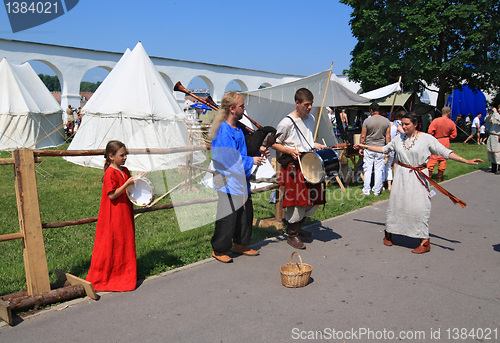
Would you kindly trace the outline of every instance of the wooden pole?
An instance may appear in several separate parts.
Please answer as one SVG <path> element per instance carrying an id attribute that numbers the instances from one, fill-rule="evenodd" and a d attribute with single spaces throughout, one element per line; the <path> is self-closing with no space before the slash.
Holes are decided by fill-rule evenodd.
<path id="1" fill-rule="evenodd" d="M 176 207 L 185 206 L 193 204 L 200 204 L 205 203 L 214 202 L 218 200 L 218 197 L 210 197 L 212 198 L 197 199 L 182 201 L 175 203 L 176 204 L 171 203 L 158 205 L 150 207 L 148 207 L 137 209 L 134 210 L 134 213 L 141 213 L 150 212 L 163 209 L 168 209 Z"/>
<path id="2" fill-rule="evenodd" d="M 25 269 L 27 287 L 29 295 L 50 291 L 50 285 L 48 269 L 44 244 L 36 179 L 35 166 L 34 151 L 27 149 L 13 151 L 13 155 L 15 162 L 15 185 L 20 231 L 23 235 L 23 253 Z"/>
<path id="3" fill-rule="evenodd" d="M 14 158 L 1 158 L 0 161 L 0 165 L 10 165 L 15 164 L 15 162 Z"/>
<path id="4" fill-rule="evenodd" d="M 285 211 L 283 207 L 284 186 L 280 186 L 276 191 L 275 215 L 274 220 L 275 222 L 280 223 L 282 224 L 277 227 L 279 229 L 283 228 L 283 223 L 282 221 L 284 217 L 285 219 Z M 275 169 L 276 171 L 276 177 L 278 180 L 280 179 L 281 167 L 277 161 L 278 157 L 282 154 L 277 152 L 276 155 Z"/>
<path id="5" fill-rule="evenodd" d="M 252 190 L 251 191 L 252 194 L 256 194 L 264 192 L 270 190 L 275 189 L 280 187 L 279 184 L 275 183 L 273 183 L 273 184 L 259 188 Z"/>
<path id="6" fill-rule="evenodd" d="M 170 209 L 172 208 L 186 206 L 194 204 L 199 204 L 216 201 L 218 197 L 211 197 L 213 198 L 196 199 L 158 205 L 149 207 L 141 208 L 134 209 L 134 214 L 157 211 L 157 210 Z M 57 228 L 69 226 L 80 225 L 96 222 L 99 216 L 95 216 L 93 217 L 57 222 L 43 223 L 41 225 L 43 229 L 52 228 Z M 20 233 L 10 234 L 0 235 L 0 242 L 5 241 L 24 238 L 24 234 Z M 253 190 L 252 193 L 258 193 L 266 191 L 277 187 L 277 185 L 271 185 L 263 188 Z M 269 181 L 273 181 L 271 178 Z"/>
<path id="7" fill-rule="evenodd" d="M 331 73 L 333 65 L 333 61 L 331 64 L 331 66 L 328 75 L 327 82 L 321 106 L 319 110 L 319 112 L 317 120 L 316 127 L 314 135 L 314 141 L 318 140 L 317 139 L 318 132 L 322 113 L 322 109 L 323 109 L 327 93 L 328 88 L 330 81 Z"/>
<path id="8" fill-rule="evenodd" d="M 20 232 L 19 233 L 15 233 L 0 235 L 0 242 L 5 241 L 13 240 L 17 239 L 21 239 L 24 238 L 24 234 Z"/>
<path id="9" fill-rule="evenodd" d="M 188 152 L 186 155 L 186 170 L 185 189 L 190 192 L 192 185 L 192 168 L 189 166 L 192 164 L 193 156 L 192 152 Z M 191 131 L 192 127 L 190 123 L 187 123 L 186 127 L 187 129 L 187 135 L 186 140 L 188 144 L 192 144 L 192 133 Z"/>
<path id="10" fill-rule="evenodd" d="M 193 146 L 188 146 L 169 148 L 155 148 L 133 149 L 127 149 L 127 154 L 133 155 L 136 154 L 168 154 L 184 152 L 193 151 L 200 151 L 207 150 L 206 146 L 195 145 Z M 106 149 L 96 149 L 92 150 L 31 150 L 37 156 L 85 156 L 104 155 Z"/>
<path id="11" fill-rule="evenodd" d="M 211 197 L 213 198 L 196 199 L 158 205 L 149 207 L 134 209 L 134 214 L 149 212 L 166 209 L 171 209 L 171 208 L 204 203 L 216 201 L 218 197 Z M 42 224 L 43 228 L 58 228 L 68 226 L 87 224 L 89 223 L 96 222 L 99 216 L 93 217 L 59 222 L 45 223 Z"/>
<path id="12" fill-rule="evenodd" d="M 389 115 L 389 116 L 392 115 L 393 107 L 394 109 L 395 102 L 397 95 L 397 90 L 394 94 L 394 98 L 393 101 Z M 401 78 L 402 78 L 400 75 L 398 82 L 399 85 L 401 82 Z"/>
<path id="13" fill-rule="evenodd" d="M 98 216 L 94 216 L 94 217 L 80 219 L 64 221 L 60 222 L 44 223 L 42 225 L 43 228 L 58 228 L 67 226 L 80 225 L 96 222 L 97 222 L 98 218 Z"/>

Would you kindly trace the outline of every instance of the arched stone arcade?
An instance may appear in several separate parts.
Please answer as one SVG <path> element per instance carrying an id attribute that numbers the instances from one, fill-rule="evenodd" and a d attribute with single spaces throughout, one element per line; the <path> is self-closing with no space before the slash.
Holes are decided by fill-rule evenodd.
<path id="1" fill-rule="evenodd" d="M 69 104 L 77 108 L 80 104 L 80 83 L 85 74 L 90 70 L 98 67 L 111 71 L 124 53 L 120 53 L 86 49 L 38 43 L 10 40 L 0 38 L 0 58 L 6 57 L 10 63 L 19 64 L 31 61 L 39 61 L 50 67 L 59 79 L 61 86 L 61 107 L 66 108 Z M 178 80 L 186 87 L 193 78 L 199 77 L 205 81 L 215 102 L 220 101 L 229 82 L 234 81 L 244 90 L 256 89 L 263 85 L 277 85 L 295 80 L 303 76 L 275 73 L 228 66 L 156 57 L 150 57 L 153 63 L 169 87 L 173 92 L 173 86 Z M 181 105 L 184 101 L 184 94 L 174 91 L 174 95 Z"/>

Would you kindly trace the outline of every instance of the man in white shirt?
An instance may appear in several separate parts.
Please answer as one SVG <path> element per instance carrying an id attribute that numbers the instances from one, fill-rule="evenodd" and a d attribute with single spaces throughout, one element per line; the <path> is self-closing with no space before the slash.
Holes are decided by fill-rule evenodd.
<path id="1" fill-rule="evenodd" d="M 364 144 L 374 146 L 383 146 L 391 141 L 390 123 L 388 119 L 379 114 L 379 105 L 373 102 L 370 106 L 370 112 L 371 116 L 364 121 L 363 124 L 360 139 L 360 144 Z M 385 164 L 385 154 L 366 150 L 360 150 L 360 155 L 363 155 L 363 166 L 364 180 L 363 195 L 369 195 L 372 190 L 374 195 L 379 195 L 383 187 L 383 176 Z M 373 189 L 371 186 L 371 178 L 373 168 L 375 177 Z"/>
<path id="2" fill-rule="evenodd" d="M 314 98 L 312 92 L 305 88 L 301 88 L 295 92 L 296 109 L 281 120 L 277 127 L 277 141 L 272 147 L 277 151 L 288 157 L 288 159 L 278 159 L 281 165 L 279 183 L 284 189 L 282 206 L 286 209 L 285 219 L 287 223 L 286 231 L 288 244 L 297 249 L 304 249 L 305 245 L 299 237 L 311 237 L 312 233 L 302 229 L 301 225 L 307 216 L 312 215 L 320 205 L 325 203 L 324 188 L 322 183 L 312 184 L 306 181 L 300 168 L 299 158 L 302 153 L 326 147 L 314 141 L 313 133 L 315 126 L 315 118 L 310 114 Z"/>
<path id="3" fill-rule="evenodd" d="M 472 123 L 471 131 L 471 135 L 462 143 L 465 144 L 472 138 L 476 135 L 477 135 L 477 143 L 479 146 L 480 142 L 480 128 L 481 124 L 480 119 L 482 115 L 481 113 L 478 113 L 476 117 L 474 119 Z"/>

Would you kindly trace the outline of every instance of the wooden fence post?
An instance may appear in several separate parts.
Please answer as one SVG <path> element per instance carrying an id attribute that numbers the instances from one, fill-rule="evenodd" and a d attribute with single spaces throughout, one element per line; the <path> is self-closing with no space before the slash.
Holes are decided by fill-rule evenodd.
<path id="1" fill-rule="evenodd" d="M 15 184 L 17 203 L 20 230 L 23 236 L 23 253 L 28 294 L 33 295 L 39 293 L 50 291 L 50 283 L 41 223 L 38 193 L 36 179 L 34 154 L 32 150 L 26 149 L 13 151 L 13 155 L 15 162 L 14 170 L 15 172 Z"/>

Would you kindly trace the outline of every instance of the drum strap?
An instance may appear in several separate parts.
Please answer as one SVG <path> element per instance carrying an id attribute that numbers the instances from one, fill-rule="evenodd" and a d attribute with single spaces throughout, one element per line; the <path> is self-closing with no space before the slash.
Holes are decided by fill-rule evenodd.
<path id="1" fill-rule="evenodd" d="M 291 120 L 293 124 L 296 129 L 304 139 L 305 141 L 309 146 L 311 150 L 311 151 L 315 149 L 312 147 L 311 146 L 304 135 L 299 128 L 293 119 L 293 118 L 288 115 L 286 116 Z"/>
<path id="2" fill-rule="evenodd" d="M 306 138 L 297 125 L 293 119 L 288 114 L 287 116 L 292 122 L 297 131 L 299 132 L 311 149 L 312 152 L 314 149 L 309 143 Z M 326 193 L 326 185 L 324 181 L 322 183 L 324 186 L 321 187 L 323 191 L 323 199 L 325 199 Z M 298 159 L 299 161 L 300 169 L 303 170 L 300 158 Z M 303 173 L 302 175 L 302 182 L 306 183 L 305 182 L 305 179 Z M 326 200 L 325 203 L 323 205 L 323 211 L 324 211 L 326 204 Z"/>

